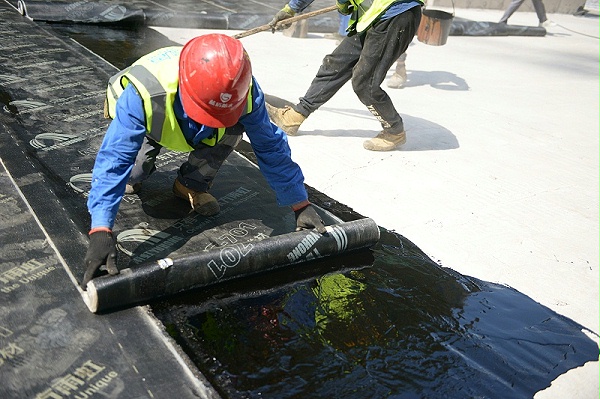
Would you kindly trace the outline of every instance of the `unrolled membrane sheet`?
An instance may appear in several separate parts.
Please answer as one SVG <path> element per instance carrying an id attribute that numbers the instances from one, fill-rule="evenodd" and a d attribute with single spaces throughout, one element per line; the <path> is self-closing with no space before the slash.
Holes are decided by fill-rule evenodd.
<path id="1" fill-rule="evenodd" d="M 100 397 L 123 398 L 142 397 L 215 398 L 219 397 L 209 383 L 187 363 L 187 357 L 165 334 L 160 322 L 144 308 L 132 308 L 103 317 L 96 316 L 88 310 L 53 244 L 69 239 L 75 248 L 79 248 L 78 237 L 66 215 L 58 209 L 52 209 L 61 233 L 49 237 L 39 224 L 1 158 L 0 165 L 0 398 L 79 398 Z M 25 175 L 19 179 L 22 186 L 41 188 L 35 171 L 25 164 Z M 53 197 L 50 191 L 39 191 L 49 200 Z M 3 135 L 7 132 L 0 128 Z"/>

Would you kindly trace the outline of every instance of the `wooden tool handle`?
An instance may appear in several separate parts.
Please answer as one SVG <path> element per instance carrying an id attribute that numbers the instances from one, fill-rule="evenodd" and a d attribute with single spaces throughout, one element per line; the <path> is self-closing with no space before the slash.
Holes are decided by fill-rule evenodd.
<path id="1" fill-rule="evenodd" d="M 288 25 L 294 22 L 312 17 L 318 15 L 332 11 L 337 10 L 337 6 L 335 5 L 329 7 L 314 11 L 302 14 L 297 15 L 293 17 L 280 21 L 276 24 L 275 28 L 279 27 L 283 25 Z M 272 27 L 268 24 L 266 24 L 246 31 L 232 36 L 237 39 L 238 39 L 252 35 L 256 33 L 272 29 Z"/>

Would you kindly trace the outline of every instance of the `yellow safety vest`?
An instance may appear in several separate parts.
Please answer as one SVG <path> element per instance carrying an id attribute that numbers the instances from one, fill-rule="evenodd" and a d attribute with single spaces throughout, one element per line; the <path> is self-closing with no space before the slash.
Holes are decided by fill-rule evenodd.
<path id="1" fill-rule="evenodd" d="M 177 45 L 156 50 L 142 57 L 130 66 L 111 77 L 108 83 L 105 107 L 105 116 L 109 118 L 115 118 L 116 104 L 118 99 L 128 84 L 132 83 L 142 98 L 146 124 L 146 134 L 161 145 L 171 150 L 185 152 L 189 152 L 195 150 L 187 142 L 178 123 L 173 107 L 179 84 L 179 59 L 182 47 Z M 213 146 L 221 140 L 225 133 L 226 128 L 218 128 L 216 134 L 201 141 L 206 145 Z M 252 91 L 250 86 L 245 114 L 252 112 Z"/>
<path id="2" fill-rule="evenodd" d="M 351 17 L 348 29 L 348 33 L 354 30 L 359 33 L 364 31 L 374 23 L 376 19 L 388 9 L 390 5 L 397 2 L 399 0 L 348 0 L 355 7 Z M 422 0 L 418 0 L 421 4 Z"/>

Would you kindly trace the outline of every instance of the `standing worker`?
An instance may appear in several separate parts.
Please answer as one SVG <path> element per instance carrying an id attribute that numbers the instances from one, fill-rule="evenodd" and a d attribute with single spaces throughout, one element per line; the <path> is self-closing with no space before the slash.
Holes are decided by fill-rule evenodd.
<path id="1" fill-rule="evenodd" d="M 337 0 L 338 11 L 342 14 L 351 16 L 347 37 L 343 39 L 333 52 L 325 57 L 321 66 L 306 93 L 294 107 L 274 108 L 267 104 L 271 119 L 289 135 L 295 135 L 304 120 L 326 102 L 351 78 L 354 91 L 360 100 L 379 121 L 383 129 L 375 138 L 364 141 L 364 149 L 376 151 L 389 151 L 406 142 L 406 135 L 402 119 L 396 110 L 389 95 L 380 87 L 392 65 L 407 49 L 417 31 L 421 18 L 421 8 L 424 3 L 419 0 Z M 313 0 L 291 0 L 284 8 L 277 13 L 270 23 L 274 28 L 277 23 L 293 16 L 311 4 Z"/>
<path id="2" fill-rule="evenodd" d="M 91 215 L 90 241 L 85 260 L 86 271 L 81 284 L 84 288 L 100 267 L 105 263 L 109 274 L 117 274 L 115 241 L 112 230 L 121 199 L 126 192 L 132 193 L 141 189 L 141 184 L 155 169 L 155 160 L 162 148 L 189 153 L 188 160 L 180 166 L 173 188 L 174 195 L 187 201 L 194 211 L 204 216 L 216 215 L 220 209 L 217 199 L 208 192 L 219 169 L 246 132 L 257 158 L 260 170 L 275 193 L 279 206 L 290 206 L 295 213 L 297 230 L 315 228 L 321 233 L 326 232 L 323 222 L 308 200 L 302 170 L 292 159 L 286 135 L 270 121 L 265 107 L 264 94 L 252 74 L 250 60 L 240 41 L 226 35 L 208 34 L 191 39 L 185 46 L 166 47 L 148 54 L 109 80 L 104 114 L 112 119 L 96 158 L 87 206 Z"/>

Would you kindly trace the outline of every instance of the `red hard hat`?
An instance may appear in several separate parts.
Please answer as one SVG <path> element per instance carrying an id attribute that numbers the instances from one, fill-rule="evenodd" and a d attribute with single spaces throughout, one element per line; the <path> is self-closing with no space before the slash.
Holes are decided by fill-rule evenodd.
<path id="1" fill-rule="evenodd" d="M 249 58 L 240 41 L 229 36 L 221 34 L 208 34 L 191 39 L 186 43 L 181 52 L 179 63 L 179 86 L 183 108 L 190 118 L 199 123 L 213 128 L 228 127 L 235 125 L 241 116 L 245 106 L 252 77 L 251 64 Z"/>

